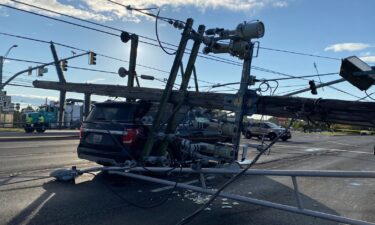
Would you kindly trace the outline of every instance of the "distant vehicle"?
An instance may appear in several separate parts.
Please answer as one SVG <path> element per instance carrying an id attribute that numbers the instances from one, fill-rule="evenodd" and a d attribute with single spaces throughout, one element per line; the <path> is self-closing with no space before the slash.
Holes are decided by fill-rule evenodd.
<path id="1" fill-rule="evenodd" d="M 152 103 L 144 101 L 132 102 L 123 102 L 107 101 L 109 102 L 96 103 L 87 118 L 83 123 L 80 129 L 80 142 L 77 149 L 78 157 L 92 161 L 102 165 L 118 165 L 129 159 L 139 159 L 145 144 L 153 120 L 153 116 L 156 110 L 153 108 Z M 221 137 L 217 129 L 211 129 L 210 125 L 211 121 L 198 111 L 193 111 L 189 112 L 187 118 L 183 119 L 181 114 L 176 121 L 181 121 L 176 130 L 176 136 L 195 142 L 217 142 Z M 157 150 L 159 144 L 155 142 L 153 152 Z M 166 113 L 165 118 L 168 118 L 168 113 Z"/>
<path id="2" fill-rule="evenodd" d="M 251 137 L 256 137 L 259 139 L 263 138 L 261 137 L 266 137 L 270 139 L 270 140 L 274 140 L 277 136 L 285 132 L 285 128 L 283 128 L 273 123 L 269 122 L 261 122 L 257 123 L 252 123 L 247 126 L 243 131 L 243 135 L 248 139 L 253 138 Z M 289 130 L 286 133 L 281 136 L 281 140 L 286 141 L 291 138 L 291 134 Z"/>
<path id="3" fill-rule="evenodd" d="M 25 123 L 24 129 L 26 133 L 31 133 L 35 130 L 39 133 L 43 133 L 48 128 L 50 128 L 53 123 L 56 123 L 57 119 L 58 110 L 57 108 L 50 105 L 44 105 L 46 106 L 42 106 L 35 112 L 28 112 L 24 114 L 22 120 L 26 122 L 28 116 L 32 118 L 32 122 L 31 124 L 27 124 Z M 39 116 L 43 116 L 44 120 L 45 121 L 43 125 L 38 124 Z"/>
<path id="4" fill-rule="evenodd" d="M 373 133 L 371 131 L 367 130 L 360 130 L 360 135 L 370 135 Z"/>
<path id="5" fill-rule="evenodd" d="M 25 111 L 22 115 L 22 120 L 25 124 L 24 129 L 26 133 L 32 133 L 35 129 L 39 133 L 43 133 L 46 129 L 55 128 L 58 126 L 59 104 L 56 102 L 51 101 L 50 103 L 41 106 L 35 111 Z M 81 124 L 83 116 L 83 106 L 75 103 L 82 102 L 82 100 L 72 99 L 68 99 L 64 106 L 63 127 L 74 129 L 79 128 Z M 38 119 L 40 115 L 44 118 L 45 121 L 42 127 L 38 123 Z M 28 116 L 32 116 L 32 124 L 26 124 L 26 119 Z"/>

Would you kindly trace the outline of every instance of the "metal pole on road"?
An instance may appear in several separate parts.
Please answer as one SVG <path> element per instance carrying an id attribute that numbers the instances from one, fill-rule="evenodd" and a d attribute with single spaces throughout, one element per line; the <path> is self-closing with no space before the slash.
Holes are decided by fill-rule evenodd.
<path id="1" fill-rule="evenodd" d="M 346 80 L 342 78 L 340 79 L 325 83 L 322 83 L 318 85 L 316 85 L 316 88 L 321 88 L 327 86 L 328 86 L 339 83 L 346 81 Z M 310 91 L 310 88 L 305 88 L 307 89 L 304 89 L 283 95 L 284 96 L 290 96 L 298 94 L 305 92 Z"/>
<path id="2" fill-rule="evenodd" d="M 301 209 L 295 206 L 285 205 L 264 200 L 257 199 L 253 198 L 225 192 L 219 192 L 218 196 L 246 203 L 258 205 L 270 208 L 277 209 L 290 212 L 324 219 L 338 222 L 356 225 L 374 225 L 375 223 L 354 219 L 332 214 L 316 211 L 308 209 Z M 174 181 L 170 181 L 162 179 L 145 176 L 131 173 L 115 171 L 110 171 L 110 174 L 115 174 L 127 177 L 141 180 L 170 186 L 185 189 L 191 190 L 205 194 L 212 195 L 217 191 L 183 183 L 179 183 Z"/>

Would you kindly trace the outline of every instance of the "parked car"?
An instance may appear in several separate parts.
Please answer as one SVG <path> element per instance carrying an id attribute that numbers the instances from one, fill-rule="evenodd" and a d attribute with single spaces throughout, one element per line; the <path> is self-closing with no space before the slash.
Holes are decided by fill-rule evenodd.
<path id="1" fill-rule="evenodd" d="M 285 128 L 283 128 L 271 122 L 261 122 L 257 123 L 252 123 L 247 126 L 243 131 L 243 135 L 248 139 L 253 138 L 251 137 L 256 137 L 260 139 L 263 137 L 266 137 L 270 139 L 270 140 L 274 140 L 278 135 L 283 134 L 280 138 L 282 139 L 280 140 L 286 141 L 291 138 L 291 134 L 288 130 L 285 134 Z"/>

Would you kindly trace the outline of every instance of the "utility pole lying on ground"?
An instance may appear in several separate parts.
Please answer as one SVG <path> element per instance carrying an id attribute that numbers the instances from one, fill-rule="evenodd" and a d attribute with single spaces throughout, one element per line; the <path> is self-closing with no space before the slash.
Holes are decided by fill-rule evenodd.
<path id="1" fill-rule="evenodd" d="M 253 99 L 248 99 L 245 112 L 246 115 L 257 114 L 261 114 L 279 117 L 295 117 L 301 119 L 309 119 L 313 121 L 317 121 L 331 123 L 337 123 L 375 127 L 375 103 L 371 102 L 362 102 L 327 99 L 313 99 L 298 97 L 274 96 L 257 96 L 253 91 L 249 90 L 247 95 L 254 95 Z M 162 93 L 161 89 L 137 87 L 130 88 L 126 86 L 95 84 L 67 83 L 63 85 L 57 82 L 47 81 L 34 81 L 33 85 L 37 88 L 57 90 L 64 90 L 68 92 L 85 93 L 89 93 L 97 95 L 123 97 L 127 98 L 142 99 L 155 102 L 158 101 Z M 235 94 L 213 93 L 205 93 L 190 91 L 184 104 L 195 107 L 204 107 L 210 109 L 218 109 L 232 111 L 235 106 L 234 104 Z M 173 90 L 168 102 L 178 104 L 184 95 L 182 91 Z M 294 112 L 300 112 L 297 116 Z"/>

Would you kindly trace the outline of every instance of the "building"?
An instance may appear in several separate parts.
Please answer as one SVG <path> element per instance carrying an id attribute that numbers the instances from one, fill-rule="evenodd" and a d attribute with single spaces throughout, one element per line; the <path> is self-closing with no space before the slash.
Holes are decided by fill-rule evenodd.
<path id="1" fill-rule="evenodd" d="M 7 91 L 0 91 L 0 113 L 13 113 L 14 111 L 14 105 L 11 101 L 11 96 L 8 96 L 6 92 Z"/>
<path id="2" fill-rule="evenodd" d="M 0 91 L 0 127 L 13 127 L 14 117 L 14 105 L 11 101 L 11 96 L 8 96 L 6 92 L 7 91 Z"/>

